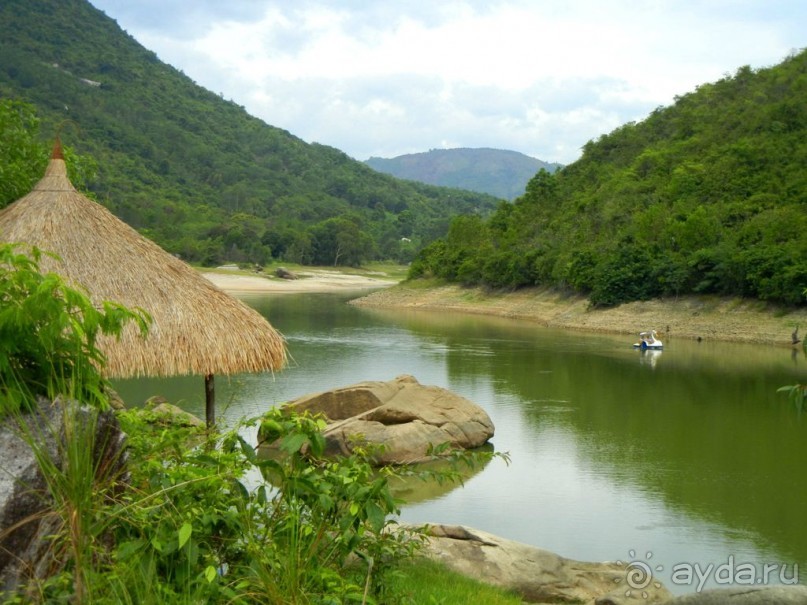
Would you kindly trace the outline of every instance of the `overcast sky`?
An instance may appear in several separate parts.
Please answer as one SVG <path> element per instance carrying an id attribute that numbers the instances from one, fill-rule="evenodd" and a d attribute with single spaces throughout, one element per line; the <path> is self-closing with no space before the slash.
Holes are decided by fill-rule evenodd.
<path id="1" fill-rule="evenodd" d="M 656 107 L 673 104 L 674 97 L 735 72 L 739 66 L 768 67 L 807 45 L 807 0 L 165 0 L 89 0 L 145 46 L 204 87 L 245 107 L 248 112 L 305 140 L 331 145 L 360 160 L 455 147 L 488 147 L 520 151 L 544 161 L 570 163 L 579 157 L 582 145 L 629 121 L 640 120 Z"/>

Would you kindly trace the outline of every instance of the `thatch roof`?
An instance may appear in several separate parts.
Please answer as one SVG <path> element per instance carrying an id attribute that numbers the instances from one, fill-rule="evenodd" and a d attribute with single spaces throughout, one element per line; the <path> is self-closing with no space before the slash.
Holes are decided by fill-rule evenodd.
<path id="1" fill-rule="evenodd" d="M 151 314 L 153 321 L 147 339 L 143 340 L 134 325 L 127 326 L 120 340 L 106 338 L 99 343 L 107 359 L 105 374 L 109 377 L 162 376 L 185 374 L 208 375 L 263 371 L 281 368 L 287 360 L 284 339 L 258 312 L 220 290 L 190 267 L 138 233 L 99 204 L 77 192 L 67 177 L 65 164 L 58 145 L 44 176 L 29 194 L 0 211 L 0 241 L 24 243 L 59 255 L 61 262 L 42 255 L 41 270 L 61 274 L 71 285 L 83 287 L 95 303 L 114 301 L 131 308 L 139 307 Z"/>

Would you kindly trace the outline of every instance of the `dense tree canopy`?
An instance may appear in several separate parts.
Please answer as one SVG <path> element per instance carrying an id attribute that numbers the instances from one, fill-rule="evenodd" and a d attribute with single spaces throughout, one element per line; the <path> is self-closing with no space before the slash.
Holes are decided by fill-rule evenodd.
<path id="1" fill-rule="evenodd" d="M 0 5 L 0 98 L 25 101 L 36 109 L 25 109 L 27 119 L 40 118 L 42 135 L 51 141 L 61 126 L 64 139 L 82 154 L 97 160 L 98 177 L 85 179 L 84 187 L 116 215 L 170 251 L 194 262 L 213 263 L 228 261 L 261 263 L 272 257 L 309 263 L 327 257 L 330 263 L 351 264 L 375 258 L 411 260 L 417 247 L 445 234 L 451 215 L 490 212 L 498 201 L 493 196 L 402 181 L 376 172 L 332 147 L 309 143 L 249 115 L 243 108 L 197 85 L 182 73 L 164 63 L 120 29 L 116 23 L 84 0 L 4 0 Z M 350 222 L 362 234 L 351 253 L 329 254 L 334 242 L 317 242 L 318 236 L 331 233 L 334 218 Z M 44 167 L 47 154 L 31 159 L 31 150 L 15 148 L 2 123 L 3 138 L 0 160 L 11 171 L 22 165 Z"/>
<path id="2" fill-rule="evenodd" d="M 446 237 L 428 246 L 413 264 L 411 276 L 434 275 L 471 284 L 513 288 L 543 283 L 587 293 L 594 305 L 611 305 L 626 301 L 691 293 L 738 295 L 791 304 L 803 304 L 807 277 L 807 107 L 807 52 L 800 52 L 775 67 L 756 71 L 744 66 L 733 75 L 676 99 L 672 107 L 656 109 L 644 122 L 627 124 L 585 145 L 582 158 L 553 175 L 541 170 L 529 183 L 526 193 L 512 205 L 502 204 L 489 220 L 456 217 Z"/>
<path id="3" fill-rule="evenodd" d="M 0 99 L 0 151 L 0 208 L 28 193 L 36 181 L 43 174 L 47 157 L 45 148 L 35 137 L 39 124 L 32 106 L 6 99 Z"/>

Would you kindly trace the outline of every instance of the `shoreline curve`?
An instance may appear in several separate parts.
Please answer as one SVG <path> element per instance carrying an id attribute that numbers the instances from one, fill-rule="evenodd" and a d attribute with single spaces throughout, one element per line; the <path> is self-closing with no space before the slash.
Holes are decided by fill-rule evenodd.
<path id="1" fill-rule="evenodd" d="M 695 296 L 632 302 L 608 309 L 590 309 L 587 298 L 538 287 L 522 289 L 513 292 L 491 293 L 482 289 L 442 284 L 425 286 L 421 284 L 405 282 L 353 300 L 349 304 L 368 307 L 422 309 L 482 314 L 531 321 L 550 327 L 595 332 L 635 335 L 644 330 L 656 329 L 663 340 L 668 334 L 678 338 L 741 342 L 792 347 L 791 334 L 797 326 L 802 326 L 807 333 L 807 308 L 781 308 L 755 300 L 719 297 Z"/>

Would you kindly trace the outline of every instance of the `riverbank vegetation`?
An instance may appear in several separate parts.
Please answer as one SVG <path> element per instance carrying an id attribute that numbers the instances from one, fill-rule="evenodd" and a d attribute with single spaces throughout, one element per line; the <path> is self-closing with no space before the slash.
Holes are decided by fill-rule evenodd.
<path id="1" fill-rule="evenodd" d="M 670 107 L 656 109 L 645 121 L 625 125 L 585 145 L 581 159 L 555 173 L 539 172 L 514 204 L 501 204 L 492 217 L 467 216 L 454 218 L 447 235 L 426 247 L 412 265 L 410 277 L 435 276 L 462 284 L 509 289 L 538 285 L 551 286 L 587 295 L 594 306 L 610 306 L 629 301 L 694 294 L 738 296 L 792 305 L 804 305 L 807 282 L 807 127 L 807 50 L 767 69 L 740 68 L 733 74 L 682 96 Z"/>

